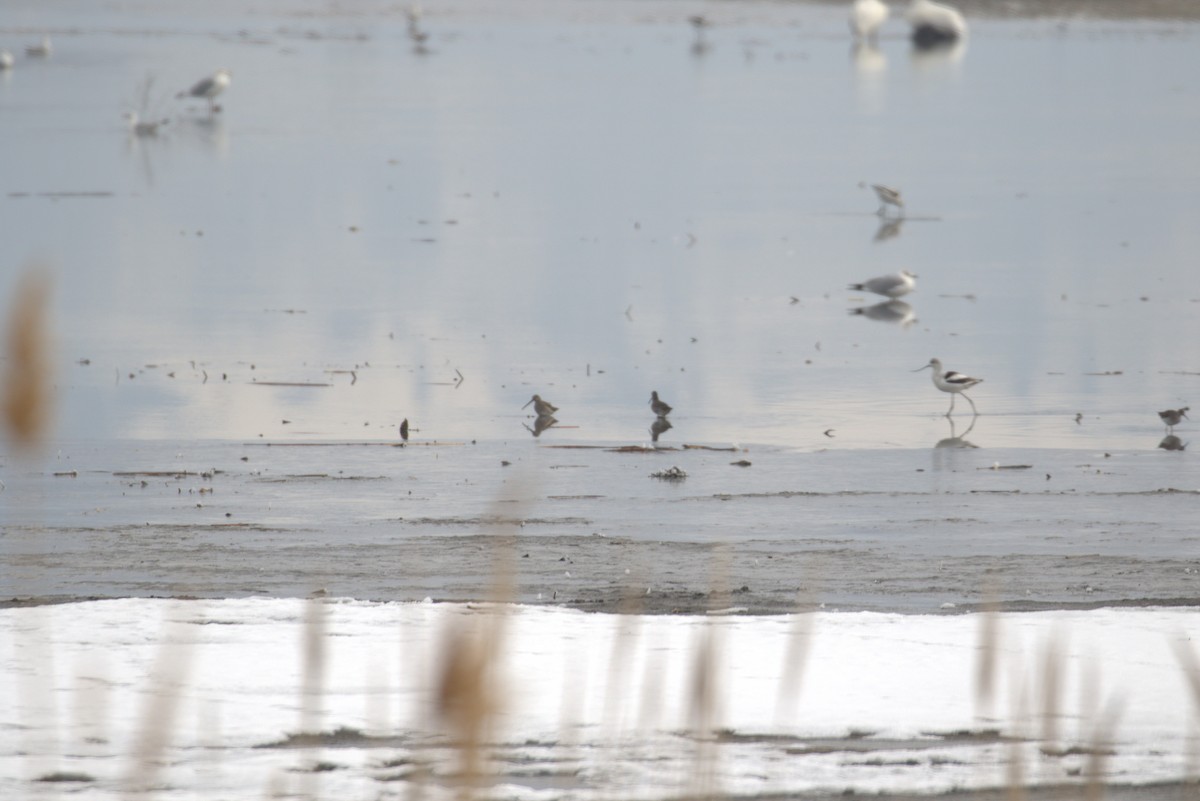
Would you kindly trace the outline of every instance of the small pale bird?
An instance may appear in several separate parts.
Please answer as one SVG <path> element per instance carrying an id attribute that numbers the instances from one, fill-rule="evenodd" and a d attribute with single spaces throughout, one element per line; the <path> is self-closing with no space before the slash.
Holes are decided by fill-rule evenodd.
<path id="1" fill-rule="evenodd" d="M 15 60 L 11 52 L 7 50 L 0 50 L 0 71 L 12 69 L 15 63 Z"/>
<path id="2" fill-rule="evenodd" d="M 894 299 L 907 294 L 915 288 L 915 280 L 918 276 L 905 269 L 895 274 L 876 277 L 860 283 L 853 283 L 848 285 L 848 289 L 858 291 L 867 291 Z"/>
<path id="3" fill-rule="evenodd" d="M 535 413 L 538 417 L 551 416 L 559 409 L 547 401 L 543 400 L 539 395 L 535 394 L 522 408 L 526 408 L 533 403 Z"/>
<path id="4" fill-rule="evenodd" d="M 877 40 L 878 29 L 886 22 L 889 15 L 889 8 L 880 0 L 854 0 L 851 8 L 849 21 L 851 30 L 856 40 L 873 42 Z"/>
<path id="5" fill-rule="evenodd" d="M 972 400 L 964 391 L 982 382 L 983 379 L 969 376 L 953 371 L 944 371 L 941 361 L 936 358 L 932 358 L 929 363 L 913 372 L 931 368 L 933 372 L 932 379 L 935 386 L 940 390 L 951 394 L 951 405 L 945 416 L 949 417 L 953 412 L 956 395 L 960 394 L 968 400 L 974 414 L 979 415 Z"/>
<path id="6" fill-rule="evenodd" d="M 127 121 L 131 133 L 138 137 L 153 137 L 157 135 L 160 127 L 169 123 L 168 119 L 149 121 L 141 120 L 136 111 L 130 111 L 123 115 Z"/>
<path id="7" fill-rule="evenodd" d="M 1191 407 L 1183 407 L 1178 409 L 1170 409 L 1158 412 L 1158 415 L 1163 422 L 1167 426 L 1168 430 L 1172 429 L 1187 417 L 1186 413 Z"/>
<path id="8" fill-rule="evenodd" d="M 875 192 L 881 203 L 881 205 L 877 213 L 880 216 L 885 216 L 888 205 L 895 206 L 902 215 L 904 212 L 904 204 L 899 190 L 884 185 L 872 184 L 871 187 Z"/>
<path id="9" fill-rule="evenodd" d="M 961 13 L 953 7 L 928 0 L 913 0 L 905 13 L 911 27 L 911 39 L 915 46 L 921 49 L 929 49 L 950 44 L 966 36 L 967 32 L 967 25 Z"/>
<path id="10" fill-rule="evenodd" d="M 53 49 L 50 38 L 46 36 L 37 44 L 25 46 L 25 52 L 28 57 L 35 58 L 47 58 L 52 55 Z"/>
<path id="11" fill-rule="evenodd" d="M 670 414 L 673 407 L 660 399 L 656 391 L 652 391 L 650 401 L 651 409 L 657 417 L 663 418 Z"/>
<path id="12" fill-rule="evenodd" d="M 220 110 L 213 100 L 231 84 L 231 71 L 227 69 L 219 69 L 214 74 L 199 81 L 188 90 L 177 94 L 177 98 L 192 97 L 208 99 L 210 111 L 214 112 Z"/>

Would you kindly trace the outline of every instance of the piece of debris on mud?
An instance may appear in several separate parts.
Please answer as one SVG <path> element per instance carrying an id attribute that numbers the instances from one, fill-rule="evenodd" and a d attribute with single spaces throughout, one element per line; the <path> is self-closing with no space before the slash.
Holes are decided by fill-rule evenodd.
<path id="1" fill-rule="evenodd" d="M 753 465 L 750 461 L 743 459 L 729 463 L 733 466 L 746 467 Z"/>
<path id="2" fill-rule="evenodd" d="M 656 471 L 650 474 L 650 477 L 667 480 L 681 480 L 687 477 L 688 473 L 677 466 L 673 466 L 663 470 Z"/>

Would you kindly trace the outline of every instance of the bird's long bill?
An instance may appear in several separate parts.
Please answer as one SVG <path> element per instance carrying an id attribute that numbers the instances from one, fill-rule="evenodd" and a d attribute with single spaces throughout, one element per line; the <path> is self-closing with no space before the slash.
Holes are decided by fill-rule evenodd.
<path id="1" fill-rule="evenodd" d="M 932 365 L 930 364 L 926 364 L 921 367 L 914 370 L 911 372 L 915 372 L 923 370 L 932 367 Z"/>
<path id="2" fill-rule="evenodd" d="M 521 407 L 523 409 L 527 407 L 532 403 L 534 403 L 532 397 L 530 401 L 529 401 Z"/>

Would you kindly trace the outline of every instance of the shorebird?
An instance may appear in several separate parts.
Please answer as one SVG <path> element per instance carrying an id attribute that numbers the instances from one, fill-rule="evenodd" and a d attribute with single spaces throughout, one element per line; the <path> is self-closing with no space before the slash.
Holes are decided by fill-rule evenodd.
<path id="1" fill-rule="evenodd" d="M 665 418 L 672 410 L 672 406 L 661 400 L 656 391 L 652 391 L 649 403 L 656 417 Z"/>
<path id="2" fill-rule="evenodd" d="M 399 431 L 402 441 L 406 442 L 409 438 L 409 421 L 405 417 L 399 427 Z"/>
<path id="3" fill-rule="evenodd" d="M 876 277 L 860 283 L 853 283 L 848 285 L 848 289 L 853 290 L 870 292 L 894 299 L 907 294 L 915 288 L 916 275 L 906 270 L 903 270 L 895 274 Z"/>
<path id="4" fill-rule="evenodd" d="M 35 58 L 48 58 L 52 53 L 53 48 L 50 40 L 48 36 L 44 36 L 39 44 L 25 46 L 25 52 L 28 57 Z"/>
<path id="5" fill-rule="evenodd" d="M 156 136 L 160 127 L 169 123 L 168 119 L 153 121 L 142 121 L 136 111 L 130 111 L 123 115 L 126 119 L 128 123 L 129 129 L 135 136 L 142 137 L 151 137 Z"/>
<path id="6" fill-rule="evenodd" d="M 918 48 L 932 48 L 954 42 L 966 36 L 967 26 L 962 14 L 953 7 L 928 0 L 913 0 L 906 12 L 906 16 L 912 28 L 911 39 Z"/>
<path id="7" fill-rule="evenodd" d="M 975 415 L 978 413 L 972 400 L 965 394 L 966 390 L 982 382 L 983 379 L 964 375 L 954 371 L 943 371 L 943 366 L 940 360 L 936 358 L 932 358 L 929 363 L 913 372 L 929 368 L 933 370 L 932 380 L 935 386 L 940 390 L 951 394 L 951 405 L 945 416 L 949 418 L 953 411 L 956 395 L 960 394 L 967 399 Z"/>
<path id="8" fill-rule="evenodd" d="M 533 404 L 535 413 L 539 417 L 547 417 L 552 416 L 559 408 L 544 400 L 536 394 L 521 408 L 523 409 Z"/>
<path id="9" fill-rule="evenodd" d="M 855 38 L 860 41 L 876 41 L 879 28 L 883 25 L 889 15 L 889 8 L 880 0 L 854 0 L 851 8 L 849 21 L 851 30 Z"/>
<path id="10" fill-rule="evenodd" d="M 1186 413 L 1191 407 L 1183 407 L 1179 409 L 1170 409 L 1158 412 L 1158 415 L 1170 431 L 1183 420 L 1187 417 Z"/>
<path id="11" fill-rule="evenodd" d="M 215 104 L 214 98 L 222 92 L 229 86 L 231 79 L 231 71 L 227 69 L 219 69 L 212 76 L 202 79 L 188 90 L 177 94 L 177 98 L 189 97 L 204 98 L 209 102 L 210 112 L 220 111 L 220 107 Z"/>
<path id="12" fill-rule="evenodd" d="M 872 184 L 871 187 L 877 195 L 882 205 L 876 213 L 880 216 L 884 216 L 889 205 L 896 207 L 901 215 L 904 213 L 904 204 L 899 190 L 884 185 Z"/>
<path id="13" fill-rule="evenodd" d="M 10 70 L 14 66 L 15 60 L 11 52 L 6 50 L 0 51 L 0 71 Z"/>

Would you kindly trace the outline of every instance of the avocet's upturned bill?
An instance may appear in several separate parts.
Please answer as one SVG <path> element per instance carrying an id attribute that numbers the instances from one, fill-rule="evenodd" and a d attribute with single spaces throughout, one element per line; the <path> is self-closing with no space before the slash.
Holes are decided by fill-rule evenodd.
<path id="1" fill-rule="evenodd" d="M 848 285 L 848 289 L 858 291 L 865 291 L 870 292 L 894 299 L 907 294 L 915 288 L 916 275 L 906 270 L 903 270 L 895 274 L 876 277 L 860 283 L 853 283 Z"/>
<path id="2" fill-rule="evenodd" d="M 955 400 L 955 396 L 960 394 L 968 400 L 974 414 L 978 413 L 972 400 L 965 394 L 966 390 L 982 382 L 983 379 L 969 376 L 953 371 L 944 371 L 941 361 L 937 358 L 932 358 L 929 363 L 913 372 L 931 368 L 933 372 L 932 379 L 934 384 L 938 389 L 951 395 L 951 405 L 945 416 L 949 417 L 953 412 Z"/>
<path id="3" fill-rule="evenodd" d="M 889 15 L 889 8 L 880 0 L 854 0 L 850 12 L 849 22 L 852 33 L 857 40 L 876 42 L 879 29 L 886 21 Z"/>

